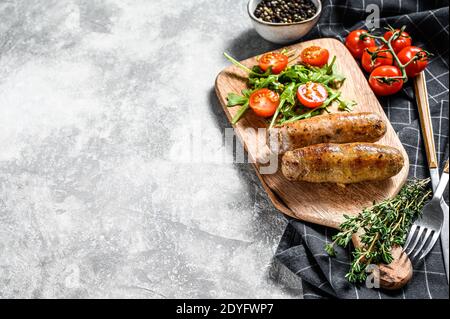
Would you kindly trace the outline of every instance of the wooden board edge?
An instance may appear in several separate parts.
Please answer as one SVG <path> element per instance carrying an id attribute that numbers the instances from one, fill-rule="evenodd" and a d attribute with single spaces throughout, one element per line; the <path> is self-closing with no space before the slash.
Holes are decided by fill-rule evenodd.
<path id="1" fill-rule="evenodd" d="M 258 170 L 258 165 L 252 164 L 253 168 L 265 191 L 274 207 L 282 213 L 287 216 L 292 218 L 299 219 L 292 210 L 287 207 L 278 196 L 271 190 Z M 222 100 L 220 95 L 218 91 L 218 87 L 217 83 L 220 78 L 227 68 L 221 71 L 216 77 L 215 82 L 215 92 L 224 113 L 227 118 L 230 125 L 235 129 L 235 125 L 231 124 L 231 118 L 226 111 L 226 103 Z M 244 147 L 247 153 L 247 147 L 244 142 L 242 138 L 239 134 L 235 134 L 239 137 L 240 142 Z"/>

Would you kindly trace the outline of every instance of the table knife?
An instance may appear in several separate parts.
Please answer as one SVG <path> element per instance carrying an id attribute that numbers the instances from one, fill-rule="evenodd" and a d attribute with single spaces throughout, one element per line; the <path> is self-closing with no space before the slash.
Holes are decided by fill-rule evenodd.
<path id="1" fill-rule="evenodd" d="M 433 191 L 435 191 L 440 181 L 438 164 L 434 139 L 433 129 L 432 124 L 428 100 L 428 96 L 425 75 L 423 71 L 420 74 L 416 76 L 414 83 L 417 105 L 419 113 L 422 134 L 425 146 L 432 187 Z M 441 238 L 441 243 L 447 279 L 449 281 L 449 207 L 442 198 L 441 205 L 444 212 L 444 222 L 440 238 Z"/>

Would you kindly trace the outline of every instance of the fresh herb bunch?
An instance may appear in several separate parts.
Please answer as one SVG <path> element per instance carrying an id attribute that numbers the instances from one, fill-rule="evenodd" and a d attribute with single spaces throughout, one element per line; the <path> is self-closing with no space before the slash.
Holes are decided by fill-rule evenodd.
<path id="1" fill-rule="evenodd" d="M 420 214 L 424 205 L 430 198 L 432 193 L 429 187 L 429 179 L 412 181 L 406 184 L 401 190 L 398 195 L 391 199 L 386 200 L 365 209 L 357 216 L 351 217 L 345 216 L 346 220 L 340 226 L 341 231 L 337 235 L 333 236 L 333 242 L 325 246 L 326 252 L 332 257 L 336 256 L 335 245 L 346 247 L 350 242 L 354 234 L 361 230 L 364 231 L 360 239 L 364 246 L 356 249 L 353 253 L 353 259 L 350 270 L 346 275 L 349 282 L 356 283 L 362 282 L 367 278 L 366 267 L 372 264 L 389 264 L 394 260 L 391 251 L 394 246 L 403 246 L 410 228 L 413 222 Z"/>
<path id="2" fill-rule="evenodd" d="M 227 98 L 228 102 L 227 106 L 230 107 L 241 105 L 241 107 L 232 120 L 233 124 L 237 123 L 249 108 L 249 97 L 255 91 L 263 88 L 267 88 L 276 92 L 280 95 L 280 102 L 278 107 L 270 122 L 270 128 L 277 124 L 281 124 L 295 121 L 318 115 L 325 111 L 329 112 L 328 107 L 333 103 L 338 103 L 339 110 L 346 111 L 351 111 L 357 102 L 344 100 L 338 90 L 346 79 L 342 75 L 336 74 L 335 65 L 336 57 L 334 57 L 330 63 L 320 68 L 301 64 L 297 64 L 289 66 L 279 74 L 272 74 L 270 68 L 264 73 L 257 65 L 250 69 L 243 65 L 228 54 L 224 53 L 225 57 L 234 64 L 248 73 L 248 89 L 242 90 L 242 96 L 234 93 L 229 93 Z M 329 96 L 325 102 L 317 108 L 311 109 L 305 107 L 298 102 L 296 95 L 299 86 L 309 82 L 321 83 L 326 89 Z"/>

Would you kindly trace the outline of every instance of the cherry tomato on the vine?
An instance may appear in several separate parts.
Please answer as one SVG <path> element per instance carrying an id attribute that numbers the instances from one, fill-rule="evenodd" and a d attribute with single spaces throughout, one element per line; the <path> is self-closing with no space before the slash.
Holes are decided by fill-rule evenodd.
<path id="1" fill-rule="evenodd" d="M 383 47 L 370 47 L 365 49 L 361 60 L 361 64 L 365 71 L 370 73 L 372 71 L 376 68 L 382 65 L 393 65 L 393 56 L 390 52 L 386 51 L 387 49 Z"/>
<path id="2" fill-rule="evenodd" d="M 360 58 L 362 55 L 365 49 L 369 47 L 376 46 L 375 40 L 372 38 L 364 35 L 368 33 L 368 31 L 366 30 L 355 30 L 351 32 L 350 32 L 346 39 L 345 45 L 349 50 L 355 58 Z"/>
<path id="3" fill-rule="evenodd" d="M 271 69 L 273 74 L 278 74 L 284 70 L 287 67 L 288 63 L 288 58 L 285 54 L 274 52 L 270 52 L 272 53 L 267 53 L 261 56 L 259 60 L 259 66 L 264 72 L 268 70 L 270 66 L 273 69 Z"/>
<path id="4" fill-rule="evenodd" d="M 369 78 L 369 83 L 372 89 L 376 95 L 383 96 L 391 95 L 396 93 L 402 89 L 404 81 L 400 78 L 402 74 L 401 70 L 397 66 L 389 65 L 384 65 L 379 67 L 372 71 Z"/>
<path id="5" fill-rule="evenodd" d="M 322 84 L 313 82 L 309 82 L 305 84 L 300 85 L 297 91 L 297 97 L 301 104 L 309 108 L 315 108 L 323 104 L 328 97 L 328 93 L 326 89 Z"/>
<path id="6" fill-rule="evenodd" d="M 410 61 L 414 58 L 417 59 L 407 65 L 405 69 L 408 76 L 410 77 L 414 77 L 424 70 L 428 64 L 428 53 L 420 48 L 415 46 L 410 46 L 404 48 L 397 54 L 398 58 L 403 65 L 407 64 Z"/>
<path id="7" fill-rule="evenodd" d="M 256 91 L 251 94 L 249 100 L 249 104 L 250 108 L 254 111 L 256 115 L 263 117 L 268 117 L 272 116 L 275 112 L 279 104 L 279 94 L 266 88 L 264 88 Z"/>
<path id="8" fill-rule="evenodd" d="M 319 47 L 320 46 L 312 46 L 305 48 L 301 53 L 301 61 L 306 64 L 313 66 L 321 67 L 325 65 L 328 61 L 329 57 L 329 52 L 327 49 Z"/>
<path id="9" fill-rule="evenodd" d="M 412 40 L 408 33 L 403 31 L 394 39 L 391 43 L 392 47 L 395 53 L 399 52 L 404 48 L 408 46 L 411 46 Z M 385 40 L 389 40 L 395 32 L 400 32 L 400 30 L 396 29 L 394 30 L 390 30 L 386 32 L 383 36 Z"/>

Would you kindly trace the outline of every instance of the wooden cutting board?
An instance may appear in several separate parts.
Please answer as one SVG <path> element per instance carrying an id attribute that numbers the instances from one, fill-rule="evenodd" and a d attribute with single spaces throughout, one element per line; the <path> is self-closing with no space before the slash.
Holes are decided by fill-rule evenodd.
<path id="1" fill-rule="evenodd" d="M 409 167 L 407 154 L 391 125 L 376 97 L 370 88 L 364 75 L 350 53 L 342 43 L 335 39 L 323 38 L 300 43 L 286 48 L 290 51 L 295 49 L 298 54 L 304 48 L 313 45 L 317 45 L 328 49 L 331 57 L 336 54 L 337 59 L 336 64 L 338 72 L 347 78 L 341 89 L 343 98 L 358 102 L 353 112 L 372 112 L 377 113 L 387 122 L 387 134 L 377 143 L 395 147 L 401 151 L 405 159 L 406 164 L 400 173 L 394 177 L 380 182 L 368 182 L 348 185 L 345 189 L 334 184 L 318 184 L 302 182 L 291 182 L 284 178 L 280 170 L 273 174 L 261 174 L 260 168 L 266 166 L 258 163 L 263 154 L 268 154 L 268 149 L 266 145 L 257 142 L 258 132 L 256 128 L 267 128 L 266 122 L 249 111 L 234 127 L 236 134 L 243 144 L 254 164 L 259 178 L 263 186 L 276 208 L 285 214 L 298 219 L 313 223 L 338 229 L 344 219 L 343 215 L 357 215 L 362 209 L 382 200 L 395 196 L 407 179 Z M 232 65 L 221 72 L 216 78 L 216 93 L 230 122 L 240 106 L 230 108 L 226 107 L 226 97 L 228 93 L 233 92 L 238 93 L 246 87 L 247 73 Z M 406 256 L 397 252 L 400 259 L 390 265 L 392 278 L 386 278 L 385 286 L 393 286 L 411 276 L 412 267 Z M 245 65 L 250 67 L 257 64 L 256 56 L 241 62 Z M 360 246 L 358 238 L 354 238 L 355 245 Z"/>

